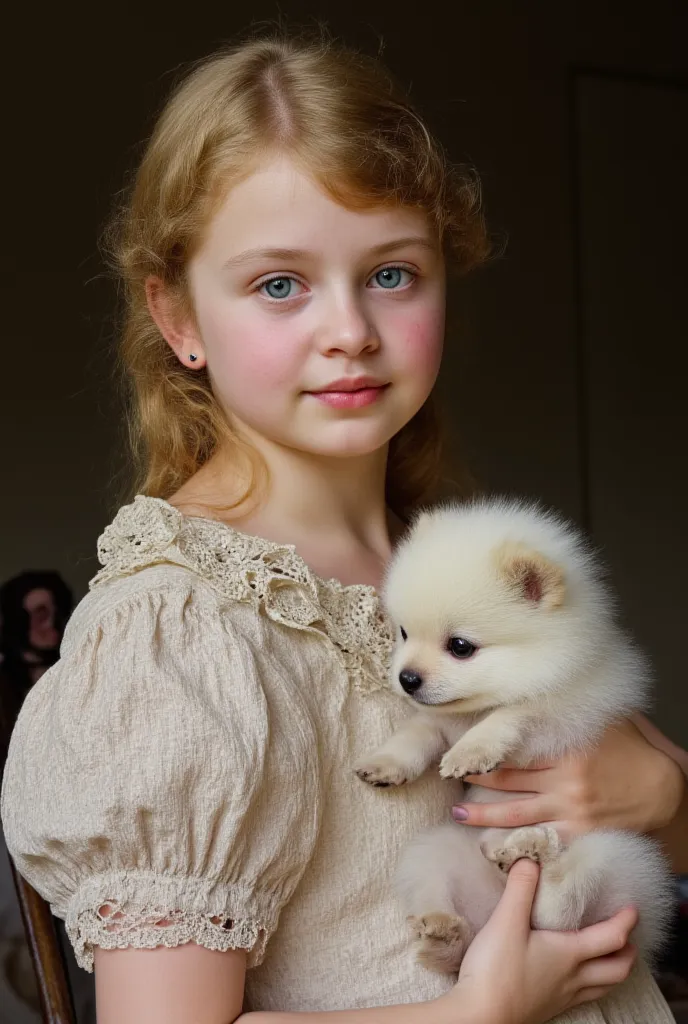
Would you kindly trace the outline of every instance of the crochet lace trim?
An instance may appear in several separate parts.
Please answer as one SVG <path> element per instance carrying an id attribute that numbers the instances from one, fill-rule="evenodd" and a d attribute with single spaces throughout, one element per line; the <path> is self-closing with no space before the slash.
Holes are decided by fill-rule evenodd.
<path id="1" fill-rule="evenodd" d="M 123 507 L 98 540 L 98 557 L 103 567 L 90 583 L 92 588 L 111 580 L 132 574 L 148 566 L 165 563 L 187 567 L 231 599 L 252 602 L 275 620 L 289 627 L 320 631 L 334 644 L 354 685 L 364 693 L 386 688 L 393 642 L 393 629 L 375 589 L 365 585 L 344 586 L 337 580 L 321 580 L 308 567 L 292 545 L 284 545 L 242 533 L 224 523 L 196 517 L 187 517 L 164 500 L 138 495 L 132 504 Z"/>
<path id="2" fill-rule="evenodd" d="M 90 879 L 77 893 L 70 903 L 66 917 L 66 931 L 74 947 L 77 964 L 89 972 L 93 971 L 95 946 L 104 949 L 173 947 L 192 942 L 214 951 L 244 949 L 249 953 L 248 966 L 261 964 L 269 936 L 276 925 L 275 913 L 260 914 L 250 907 L 254 901 L 239 887 L 211 885 L 199 879 L 177 878 L 147 873 L 110 872 Z"/>

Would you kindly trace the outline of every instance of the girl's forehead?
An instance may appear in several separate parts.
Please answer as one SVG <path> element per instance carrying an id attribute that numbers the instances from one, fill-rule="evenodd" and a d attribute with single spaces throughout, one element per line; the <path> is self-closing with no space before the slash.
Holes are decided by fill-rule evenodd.
<path id="1" fill-rule="evenodd" d="M 374 206 L 363 209 L 351 209 L 330 196 L 315 178 L 303 171 L 287 158 L 282 157 L 263 164 L 228 191 L 208 225 L 204 248 L 210 253 L 221 248 L 225 259 L 251 249 L 270 248 L 321 250 L 336 247 L 372 248 L 402 238 L 417 238 L 432 243 L 433 231 L 428 217 L 423 211 L 403 206 Z"/>

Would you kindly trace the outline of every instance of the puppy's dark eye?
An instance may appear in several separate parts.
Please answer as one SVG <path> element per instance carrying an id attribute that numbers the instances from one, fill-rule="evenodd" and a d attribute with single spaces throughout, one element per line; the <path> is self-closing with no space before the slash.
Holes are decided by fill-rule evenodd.
<path id="1" fill-rule="evenodd" d="M 470 658 L 478 648 L 468 640 L 460 637 L 452 637 L 449 641 L 448 646 L 448 650 L 455 658 L 464 660 Z"/>
<path id="2" fill-rule="evenodd" d="M 407 641 L 407 634 L 403 627 L 400 627 L 400 633 L 403 641 Z"/>

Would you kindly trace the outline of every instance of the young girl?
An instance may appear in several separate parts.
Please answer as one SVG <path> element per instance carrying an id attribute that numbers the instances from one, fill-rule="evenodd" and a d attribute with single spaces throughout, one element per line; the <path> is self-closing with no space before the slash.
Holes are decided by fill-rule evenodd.
<path id="1" fill-rule="evenodd" d="M 425 971 L 409 957 L 407 930 L 390 882 L 398 851 L 417 830 L 446 820 L 457 792 L 433 773 L 409 789 L 382 792 L 360 784 L 352 771 L 356 758 L 388 736 L 405 712 L 385 682 L 393 633 L 375 592 L 396 537 L 437 476 L 437 440 L 429 401 L 442 355 L 446 260 L 466 272 L 487 250 L 474 182 L 450 168 L 436 142 L 378 66 L 330 44 L 261 39 L 202 63 L 173 94 L 148 144 L 118 236 L 117 252 L 129 299 L 122 351 L 134 392 L 132 432 L 146 469 L 135 501 L 121 509 L 98 543 L 102 569 L 69 624 L 60 661 L 30 693 L 13 737 L 3 792 L 3 820 L 10 849 L 21 871 L 65 919 L 80 965 L 96 969 L 99 1024 L 199 1024 L 313 1022 L 352 1024 L 535 1024 L 604 994 L 631 972 L 633 909 L 577 934 L 532 933 L 528 921 L 538 869 L 516 864 L 500 907 L 467 954 L 459 981 Z M 601 1008 L 590 1002 L 569 1019 L 589 1022 L 670 1021 L 670 1015 L 644 967 Z"/>

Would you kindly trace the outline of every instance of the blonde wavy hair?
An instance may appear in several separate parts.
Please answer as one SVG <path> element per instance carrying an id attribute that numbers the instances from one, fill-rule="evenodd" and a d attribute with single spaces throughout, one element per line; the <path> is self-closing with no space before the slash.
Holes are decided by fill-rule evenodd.
<path id="1" fill-rule="evenodd" d="M 486 259 L 489 248 L 481 212 L 479 182 L 472 171 L 452 165 L 386 70 L 376 61 L 324 38 L 285 37 L 281 35 L 254 39 L 212 56 L 194 67 L 172 93 L 157 122 L 125 202 L 112 221 L 105 241 L 123 285 L 124 307 L 120 354 L 128 395 L 128 428 L 135 469 L 133 491 L 166 498 L 180 488 L 222 445 L 234 445 L 238 457 L 254 456 L 231 428 L 212 390 L 207 372 L 184 367 L 162 337 L 148 310 L 144 283 L 151 274 L 161 278 L 181 310 L 192 311 L 185 269 L 203 240 L 206 227 L 229 190 L 270 154 L 285 153 L 307 172 L 337 201 L 354 210 L 401 204 L 426 211 L 452 265 L 462 274 Z M 437 413 L 433 397 L 390 442 L 386 487 L 389 506 L 405 520 L 417 505 L 431 498 L 441 476 L 442 456 Z M 241 500 L 249 498 L 258 475 L 253 471 L 253 483 Z"/>

